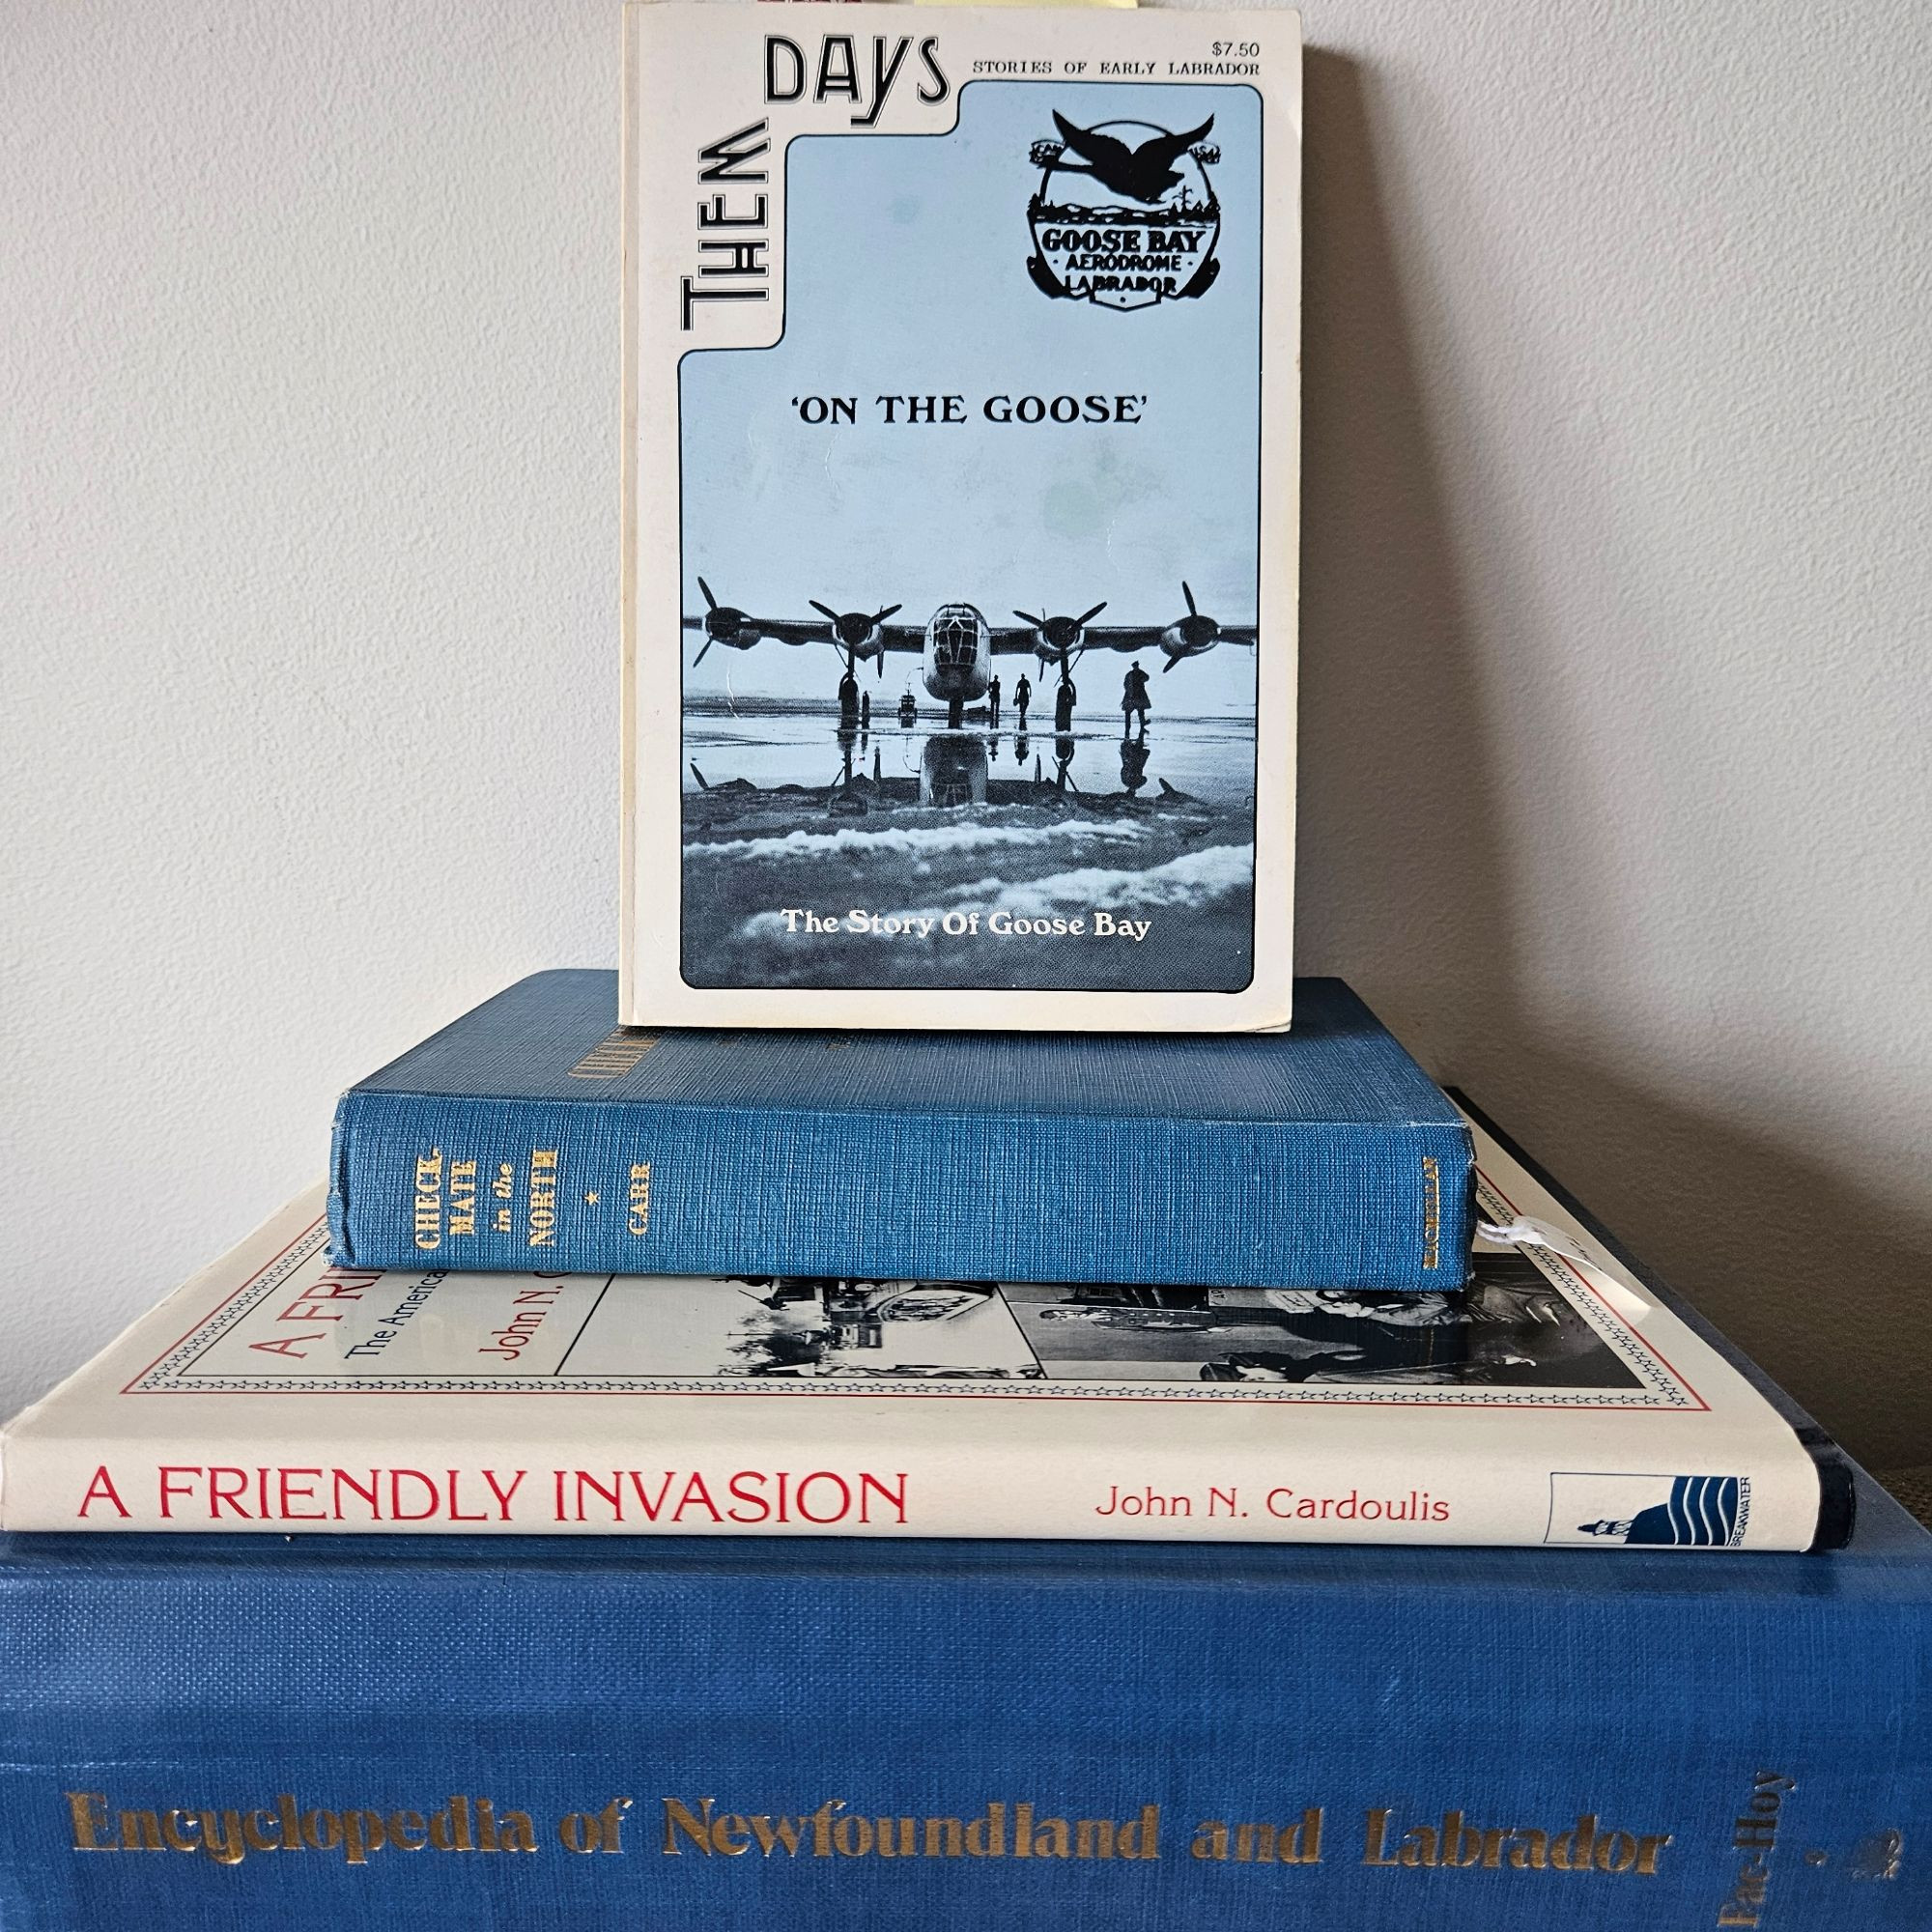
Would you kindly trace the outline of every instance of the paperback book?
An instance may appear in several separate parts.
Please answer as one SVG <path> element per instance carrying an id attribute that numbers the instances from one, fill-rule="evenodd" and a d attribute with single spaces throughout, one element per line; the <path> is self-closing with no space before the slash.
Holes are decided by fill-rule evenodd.
<path id="1" fill-rule="evenodd" d="M 1293 1035 L 1119 1037 L 617 1029 L 614 975 L 564 970 L 527 978 L 354 1087 L 336 1110 L 329 1210 L 336 1259 L 359 1266 L 716 1275 L 740 1273 L 1407 1289 L 1459 1287 L 1466 1269 L 1472 1210 L 1469 1133 L 1454 1108 L 1360 1001 L 1337 980 L 1302 980 Z"/>
<path id="2" fill-rule="evenodd" d="M 626 8 L 624 402 L 625 851 L 621 1009 L 626 1024 L 1241 1032 L 1290 1021 L 1297 573 L 1300 38 L 1293 13 L 843 6 L 834 14 L 640 3 Z"/>
<path id="3" fill-rule="evenodd" d="M 800 1276 L 713 1279 L 384 1272 L 330 1262 L 319 1194 L 305 1196 L 22 1418 L 0 1440 L 0 1522 L 14 1529 L 426 1531 L 1520 1544 L 1584 1549 L 1800 1550 L 1844 1539 L 1844 1470 L 1609 1254 L 1580 1263 L 1576 1220 L 1497 1143 L 1482 1140 L 1478 1188 L 1494 1222 L 1535 1229 L 1537 1244 L 1484 1244 L 1467 1291 L 1426 1294 Z"/>

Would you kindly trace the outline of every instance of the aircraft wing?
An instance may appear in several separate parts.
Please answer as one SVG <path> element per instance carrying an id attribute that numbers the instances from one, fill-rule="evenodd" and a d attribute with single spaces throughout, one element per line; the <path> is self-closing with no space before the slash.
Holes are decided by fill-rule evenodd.
<path id="1" fill-rule="evenodd" d="M 1122 652 L 1134 652 L 1157 648 L 1169 625 L 1157 624 L 1137 626 L 1088 625 L 1082 639 L 1083 648 L 1106 648 Z M 1222 625 L 1216 634 L 1215 641 L 1252 648 L 1256 642 L 1258 627 L 1253 625 Z"/>
<path id="2" fill-rule="evenodd" d="M 1037 650 L 1037 632 L 1031 626 L 989 626 L 991 652 L 996 655 L 1035 654 Z"/>
<path id="3" fill-rule="evenodd" d="M 1082 643 L 1084 648 L 1105 648 L 1124 652 L 1131 652 L 1154 649 L 1158 644 L 1166 625 L 1108 625 L 1089 624 L 1083 633 Z"/>
<path id="4" fill-rule="evenodd" d="M 833 633 L 830 623 L 820 618 L 803 619 L 771 619 L 759 616 L 747 616 L 743 628 L 755 632 L 760 637 L 793 645 L 831 640 Z M 706 613 L 685 613 L 681 621 L 686 631 L 703 631 L 706 627 Z"/>
<path id="5" fill-rule="evenodd" d="M 889 623 L 881 626 L 880 634 L 883 649 L 888 652 L 919 653 L 923 651 L 925 631 L 923 626 Z"/>

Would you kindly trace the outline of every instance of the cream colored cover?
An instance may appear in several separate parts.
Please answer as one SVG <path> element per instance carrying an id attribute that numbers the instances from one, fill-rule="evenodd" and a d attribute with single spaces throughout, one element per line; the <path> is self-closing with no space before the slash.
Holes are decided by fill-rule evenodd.
<path id="1" fill-rule="evenodd" d="M 830 10 L 634 3 L 626 11 L 623 473 L 624 811 L 621 1016 L 627 1024 L 1237 1031 L 1290 1020 L 1298 520 L 1300 37 L 1294 13 L 844 6 Z"/>
<path id="2" fill-rule="evenodd" d="M 1818 1522 L 1819 1478 L 1792 1430 L 1738 1373 L 1606 1258 L 1577 1263 L 1549 1248 L 1484 1248 L 1468 1294 L 1369 1297 L 1323 1293 L 931 1283 L 374 1273 L 328 1266 L 316 1191 L 177 1293 L 0 1436 L 0 1520 L 8 1529 L 519 1532 L 1151 1538 L 1803 1548 Z M 1479 1129 L 1484 1212 L 1569 1240 L 1573 1219 Z"/>

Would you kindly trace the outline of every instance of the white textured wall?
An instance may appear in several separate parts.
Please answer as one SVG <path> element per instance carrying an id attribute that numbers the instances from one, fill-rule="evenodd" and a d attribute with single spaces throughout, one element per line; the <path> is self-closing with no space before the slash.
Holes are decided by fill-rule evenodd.
<path id="1" fill-rule="evenodd" d="M 1301 947 L 1305 967 L 1350 974 L 1442 1076 L 1463 1082 L 1874 1461 L 1927 1454 L 1932 1114 L 1932 516 L 1927 475 L 1932 34 L 1918 0 L 1807 6 L 1314 0 L 1311 11 Z M 615 870 L 617 26 L 611 0 L 12 1 L 0 14 L 0 637 L 5 640 L 7 1099 L 0 1408 L 31 1396 L 320 1169 L 334 1091 L 475 999 L 533 967 L 611 958 Z"/>

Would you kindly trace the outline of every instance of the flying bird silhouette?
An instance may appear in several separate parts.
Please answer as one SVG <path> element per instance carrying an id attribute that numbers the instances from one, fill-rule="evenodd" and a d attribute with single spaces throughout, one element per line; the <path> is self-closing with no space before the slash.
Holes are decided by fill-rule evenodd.
<path id="1" fill-rule="evenodd" d="M 1057 171 L 1090 173 L 1112 192 L 1151 205 L 1183 178 L 1172 165 L 1181 154 L 1212 130 L 1213 116 L 1194 130 L 1179 134 L 1161 133 L 1132 149 L 1109 134 L 1075 127 L 1056 110 L 1053 117 L 1066 146 L 1085 159 L 1086 167 L 1055 161 Z"/>

